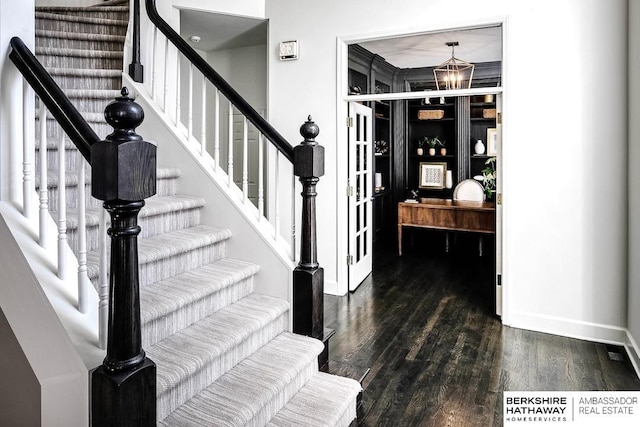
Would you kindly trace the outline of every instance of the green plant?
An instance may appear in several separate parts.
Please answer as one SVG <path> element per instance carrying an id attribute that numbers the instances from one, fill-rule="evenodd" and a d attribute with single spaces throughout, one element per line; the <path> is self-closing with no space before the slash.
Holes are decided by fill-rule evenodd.
<path id="1" fill-rule="evenodd" d="M 421 140 L 419 141 L 419 145 L 417 145 L 421 148 L 425 145 L 429 147 L 430 148 L 443 147 L 445 146 L 445 142 L 440 140 L 437 136 L 430 138 L 426 136 Z"/>
<path id="2" fill-rule="evenodd" d="M 497 173 L 495 167 L 496 157 L 492 157 L 487 159 L 485 163 L 485 168 L 481 170 L 482 176 L 482 186 L 483 184 L 485 194 L 488 199 L 492 197 L 493 193 L 496 189 L 496 185 Z"/>

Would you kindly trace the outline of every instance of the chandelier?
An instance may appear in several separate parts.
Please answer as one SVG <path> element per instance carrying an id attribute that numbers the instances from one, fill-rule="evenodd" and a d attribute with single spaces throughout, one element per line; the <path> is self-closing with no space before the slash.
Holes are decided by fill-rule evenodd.
<path id="1" fill-rule="evenodd" d="M 466 89 L 470 89 L 475 66 L 472 64 L 455 57 L 454 48 L 460 44 L 456 41 L 454 42 L 447 42 L 446 45 L 451 47 L 452 51 L 451 58 L 433 70 L 434 76 L 436 83 L 437 90 Z"/>

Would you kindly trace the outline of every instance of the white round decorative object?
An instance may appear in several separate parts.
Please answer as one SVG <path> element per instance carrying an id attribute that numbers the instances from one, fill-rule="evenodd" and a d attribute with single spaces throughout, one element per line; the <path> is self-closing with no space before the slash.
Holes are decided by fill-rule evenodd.
<path id="1" fill-rule="evenodd" d="M 453 197 L 454 200 L 467 201 L 473 201 L 480 202 L 484 201 L 485 197 L 484 189 L 482 185 L 473 179 L 465 179 L 458 184 L 454 190 Z"/>
<path id="2" fill-rule="evenodd" d="M 453 186 L 452 170 L 448 170 L 446 171 L 445 180 L 445 187 L 448 189 L 452 188 Z"/>
<path id="3" fill-rule="evenodd" d="M 477 140 L 477 141 L 474 147 L 475 154 L 480 155 L 485 153 L 485 147 L 482 141 L 483 140 Z"/>

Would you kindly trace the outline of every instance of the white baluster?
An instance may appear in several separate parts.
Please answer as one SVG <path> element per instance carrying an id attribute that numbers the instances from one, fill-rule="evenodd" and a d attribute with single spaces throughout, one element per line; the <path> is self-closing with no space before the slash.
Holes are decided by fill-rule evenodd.
<path id="1" fill-rule="evenodd" d="M 104 350 L 107 344 L 108 328 L 109 292 L 109 281 L 107 259 L 107 222 L 105 209 L 101 206 L 100 210 L 98 235 L 99 253 L 99 267 L 98 288 L 99 304 L 98 308 L 99 336 L 99 347 Z"/>
<path id="2" fill-rule="evenodd" d="M 262 133 L 260 133 L 258 137 L 258 207 L 259 215 L 258 219 L 261 220 L 264 216 L 264 142 Z"/>
<path id="3" fill-rule="evenodd" d="M 274 164 L 275 174 L 274 196 L 275 208 L 274 218 L 275 224 L 275 237 L 277 240 L 280 235 L 280 214 L 279 191 L 279 178 L 280 170 L 279 165 L 280 153 L 275 149 L 275 160 Z"/>
<path id="4" fill-rule="evenodd" d="M 248 132 L 247 119 L 243 115 L 243 143 L 242 172 L 242 182 L 243 202 L 247 203 L 248 197 Z"/>
<path id="5" fill-rule="evenodd" d="M 33 160 L 35 148 L 34 136 L 31 132 L 33 120 L 32 110 L 33 106 L 30 101 L 34 97 L 33 92 L 26 80 L 23 80 L 23 110 L 22 114 L 23 120 L 23 215 L 28 218 L 31 218 L 33 209 L 32 204 L 32 193 L 34 190 L 34 177 Z"/>
<path id="6" fill-rule="evenodd" d="M 181 95 L 181 83 L 180 79 L 181 73 L 181 55 L 179 51 L 177 51 L 176 56 L 177 69 L 176 70 L 176 118 L 175 123 L 177 128 L 180 122 L 181 124 L 181 99 L 180 101 Z"/>
<path id="7" fill-rule="evenodd" d="M 40 135 L 39 166 L 40 175 L 39 194 L 39 244 L 44 248 L 48 247 L 47 230 L 47 220 L 49 216 L 48 207 L 48 184 L 47 161 L 47 109 L 41 99 L 40 101 Z"/>
<path id="8" fill-rule="evenodd" d="M 66 188 L 65 135 L 64 131 L 60 128 L 60 135 L 58 147 L 58 164 L 59 168 L 58 191 L 58 277 L 63 280 L 66 278 L 66 260 L 67 238 L 66 211 Z M 85 191 L 78 187 L 77 191 Z"/>
<path id="9" fill-rule="evenodd" d="M 156 101 L 157 76 L 156 67 L 156 56 L 157 36 L 158 30 L 154 25 L 153 32 L 151 51 L 151 96 L 154 101 Z"/>
<path id="10" fill-rule="evenodd" d="M 187 140 L 190 140 L 193 134 L 193 67 L 192 63 L 189 63 L 189 69 L 188 92 L 188 121 L 187 136 Z"/>
<path id="11" fill-rule="evenodd" d="M 203 78 L 202 82 L 203 86 L 202 93 L 201 113 L 202 126 L 201 139 L 200 154 L 203 155 L 206 151 L 206 94 L 207 80 L 203 73 Z"/>
<path id="12" fill-rule="evenodd" d="M 216 87 L 215 92 L 215 104 L 214 127 L 214 166 L 216 171 L 220 163 L 219 161 L 220 151 L 220 106 L 219 91 Z"/>
<path id="13" fill-rule="evenodd" d="M 168 81 L 168 68 L 169 60 L 168 62 L 169 46 L 169 40 L 165 36 L 164 41 L 164 72 L 163 76 L 164 84 L 163 107 L 163 112 L 168 115 L 168 94 L 169 90 Z"/>
<path id="14" fill-rule="evenodd" d="M 77 204 L 78 226 L 77 224 L 78 242 L 78 308 L 81 313 L 88 313 L 88 295 L 90 283 L 88 276 L 87 261 L 86 205 L 85 190 L 85 171 L 84 158 L 79 150 L 77 152 L 78 176 L 78 187 L 80 190 L 78 193 Z"/>
<path id="15" fill-rule="evenodd" d="M 233 151 L 234 146 L 233 141 L 233 105 L 229 100 L 228 107 L 229 105 L 228 118 L 228 166 L 227 170 L 228 174 L 228 185 L 231 187 L 234 182 L 234 178 Z"/>

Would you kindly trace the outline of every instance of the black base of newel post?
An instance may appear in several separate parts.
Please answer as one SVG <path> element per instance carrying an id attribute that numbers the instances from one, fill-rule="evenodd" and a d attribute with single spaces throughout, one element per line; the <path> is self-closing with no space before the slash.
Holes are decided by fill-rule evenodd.
<path id="1" fill-rule="evenodd" d="M 151 427 L 156 426 L 156 364 L 145 357 L 143 362 L 134 369 L 121 373 L 109 373 L 102 364 L 92 372 L 91 377 L 92 384 L 91 401 L 92 427 L 107 427 L 120 426 L 124 427 L 145 426 Z"/>
<path id="2" fill-rule="evenodd" d="M 302 187 L 302 224 L 300 261 L 293 274 L 293 329 L 294 333 L 306 335 L 323 341 L 325 348 L 318 358 L 319 367 L 322 368 L 328 361 L 329 345 L 328 341 L 332 333 L 324 330 L 324 272 L 317 262 L 316 217 L 316 186 L 320 178 L 324 173 L 324 148 L 315 141 L 315 137 L 319 134 L 319 129 L 309 116 L 308 121 L 301 126 L 300 131 L 305 140 L 294 148 L 294 174 L 299 177 Z"/>
<path id="3" fill-rule="evenodd" d="M 131 78 L 136 82 L 138 83 L 142 83 L 144 74 L 143 67 L 144 66 L 140 63 L 131 63 L 130 65 L 129 63 L 128 73 Z"/>
<path id="4" fill-rule="evenodd" d="M 323 267 L 309 270 L 300 267 L 296 267 L 293 274 L 293 280 L 295 285 L 293 290 L 294 308 L 294 332 L 304 335 L 310 336 L 318 339 L 322 339 L 324 332 L 323 323 L 324 273 Z"/>

